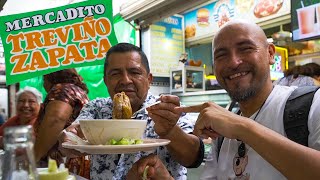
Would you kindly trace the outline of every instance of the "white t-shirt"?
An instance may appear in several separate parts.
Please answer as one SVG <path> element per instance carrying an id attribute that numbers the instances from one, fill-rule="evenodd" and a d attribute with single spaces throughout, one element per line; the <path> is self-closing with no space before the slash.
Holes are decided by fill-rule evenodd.
<path id="1" fill-rule="evenodd" d="M 217 155 L 217 146 L 215 142 L 213 142 L 211 152 L 208 156 L 201 179 L 233 179 L 238 180 L 242 179 L 251 180 L 277 180 L 286 179 L 282 174 L 266 161 L 250 147 L 246 144 L 246 153 L 244 157 L 239 157 L 237 151 L 241 142 L 234 139 L 223 138 L 225 139 L 221 147 L 218 163 L 216 159 Z M 296 87 L 275 86 L 273 90 L 267 99 L 256 119 L 257 122 L 285 136 L 283 121 L 283 115 L 285 104 L 289 96 Z M 308 124 L 309 133 L 308 142 L 309 147 L 320 150 L 320 89 L 315 94 L 311 108 L 310 108 Z M 249 118 L 253 119 L 256 115 L 257 111 Z"/>

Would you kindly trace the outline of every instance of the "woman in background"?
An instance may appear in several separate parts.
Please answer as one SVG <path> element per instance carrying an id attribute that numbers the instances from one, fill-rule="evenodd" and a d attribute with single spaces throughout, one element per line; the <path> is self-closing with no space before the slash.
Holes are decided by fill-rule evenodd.
<path id="1" fill-rule="evenodd" d="M 17 115 L 8 119 L 0 128 L 0 136 L 3 136 L 4 130 L 6 127 L 24 125 L 31 125 L 33 126 L 36 121 L 40 109 L 40 105 L 42 102 L 42 94 L 36 89 L 32 87 L 25 87 L 24 89 L 20 89 L 16 94 L 16 113 Z"/>
<path id="2" fill-rule="evenodd" d="M 311 76 L 310 75 L 309 71 L 308 73 L 308 69 L 306 66 L 302 66 L 298 65 L 291 68 L 290 68 L 284 72 L 284 77 L 281 78 L 274 82 L 273 84 L 277 85 L 290 86 L 319 86 L 319 82 Z"/>
<path id="3" fill-rule="evenodd" d="M 320 83 L 320 65 L 316 63 L 308 63 L 302 66 L 305 68 L 305 75 L 308 76 L 309 76 L 317 80 L 319 85 Z"/>
<path id="4" fill-rule="evenodd" d="M 83 78 L 79 75 L 75 69 L 66 69 L 64 70 L 58 71 L 44 76 L 44 88 L 48 93 L 45 99 L 43 108 L 41 108 L 36 125 L 36 133 L 37 135 L 34 148 L 36 160 L 39 164 L 40 167 L 47 167 L 47 163 L 48 157 L 56 160 L 58 164 L 63 163 L 63 156 L 58 149 L 58 142 L 57 144 L 58 137 L 62 130 L 70 125 L 78 116 L 82 108 L 88 101 L 88 95 L 87 97 L 88 90 L 86 85 L 82 82 Z M 68 159 L 66 165 L 72 173 L 88 178 L 89 173 L 84 166 L 86 164 L 85 157 L 80 157 L 73 159 Z M 76 164 L 78 168 L 68 167 L 74 164 Z"/>

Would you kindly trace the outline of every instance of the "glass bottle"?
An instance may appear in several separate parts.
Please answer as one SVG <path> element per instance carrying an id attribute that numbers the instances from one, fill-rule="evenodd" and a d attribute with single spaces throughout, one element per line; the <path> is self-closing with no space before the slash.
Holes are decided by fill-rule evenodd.
<path id="1" fill-rule="evenodd" d="M 9 127 L 5 129 L 4 134 L 4 148 L 5 152 L 4 157 L 4 162 L 2 168 L 3 171 L 2 176 L 2 180 L 38 180 L 38 176 L 35 162 L 33 149 L 34 143 L 33 130 L 31 126 L 16 126 L 14 127 Z"/>

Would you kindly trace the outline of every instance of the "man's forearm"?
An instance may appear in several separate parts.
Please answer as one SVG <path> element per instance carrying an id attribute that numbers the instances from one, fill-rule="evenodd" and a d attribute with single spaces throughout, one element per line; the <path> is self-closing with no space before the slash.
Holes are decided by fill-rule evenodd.
<path id="1" fill-rule="evenodd" d="M 182 165 L 187 167 L 193 164 L 197 160 L 200 148 L 200 142 L 199 138 L 191 134 L 186 134 L 179 126 L 175 126 L 170 132 L 170 133 L 165 136 L 159 138 L 169 139 L 171 141 L 167 146 L 168 149 L 173 158 L 178 161 Z"/>

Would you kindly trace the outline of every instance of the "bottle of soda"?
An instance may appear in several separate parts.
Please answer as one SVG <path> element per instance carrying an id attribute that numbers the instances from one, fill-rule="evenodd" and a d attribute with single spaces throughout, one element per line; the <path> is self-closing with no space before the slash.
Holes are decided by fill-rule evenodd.
<path id="1" fill-rule="evenodd" d="M 36 166 L 33 149 L 34 143 L 33 130 L 31 126 L 21 126 L 9 127 L 4 130 L 4 140 L 3 138 L 5 152 L 4 157 L 4 162 L 2 168 L 3 171 L 2 176 L 2 180 L 38 180 L 38 176 Z"/>

